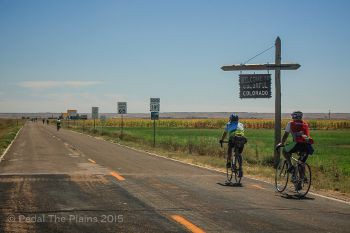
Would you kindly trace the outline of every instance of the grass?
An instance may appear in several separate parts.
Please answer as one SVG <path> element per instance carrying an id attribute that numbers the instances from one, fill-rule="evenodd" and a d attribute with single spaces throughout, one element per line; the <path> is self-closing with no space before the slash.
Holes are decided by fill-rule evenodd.
<path id="1" fill-rule="evenodd" d="M 124 128 L 123 138 L 120 136 L 120 127 L 96 127 L 95 132 L 89 127 L 84 127 L 84 131 L 91 134 L 98 135 L 146 150 L 158 152 L 169 157 L 177 158 L 182 160 L 189 161 L 196 164 L 207 165 L 218 168 L 224 167 L 226 153 L 225 148 L 220 148 L 218 141 L 222 133 L 222 129 L 175 128 L 163 127 L 156 128 L 156 148 L 152 148 L 153 142 L 153 127 L 130 127 Z M 308 163 L 312 166 L 313 178 L 313 187 L 316 189 L 322 189 L 339 191 L 345 193 L 350 193 L 350 130 L 346 129 L 337 130 L 314 130 L 311 132 L 315 142 L 315 153 L 308 159 Z M 248 129 L 246 131 L 246 135 L 248 142 L 244 150 L 245 170 L 247 174 L 255 175 L 272 179 L 274 174 L 272 167 L 273 161 L 273 151 L 274 131 L 271 129 Z M 79 125 L 75 125 L 76 130 L 83 131 L 83 128 Z"/>
<path id="2" fill-rule="evenodd" d="M 0 155 L 2 154 L 7 147 L 12 141 L 16 135 L 18 131 L 24 123 L 22 120 L 16 121 L 18 120 L 10 119 L 0 119 Z"/>

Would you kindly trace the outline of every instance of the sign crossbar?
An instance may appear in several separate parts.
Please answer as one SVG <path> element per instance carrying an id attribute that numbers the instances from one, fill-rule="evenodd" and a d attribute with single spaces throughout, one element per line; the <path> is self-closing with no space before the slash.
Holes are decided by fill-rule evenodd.
<path id="1" fill-rule="evenodd" d="M 238 64 L 222 66 L 221 69 L 224 71 L 231 71 L 250 70 L 278 70 L 276 69 L 283 70 L 296 70 L 300 68 L 300 64 L 294 63 L 284 63 L 284 64 L 277 65 L 279 64 Z"/>

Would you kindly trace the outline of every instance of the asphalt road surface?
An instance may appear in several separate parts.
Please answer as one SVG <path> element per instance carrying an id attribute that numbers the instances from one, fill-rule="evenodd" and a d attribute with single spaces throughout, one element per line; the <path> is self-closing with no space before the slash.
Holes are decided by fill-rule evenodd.
<path id="1" fill-rule="evenodd" d="M 350 205 L 320 197 L 310 195 L 305 199 L 298 199 L 275 192 L 272 185 L 243 177 L 243 187 L 222 186 L 217 183 L 225 181 L 225 174 L 150 155 L 63 129 L 57 132 L 54 127 L 28 121 L 0 163 L 0 232 L 154 232 L 317 232 L 350 232 Z"/>

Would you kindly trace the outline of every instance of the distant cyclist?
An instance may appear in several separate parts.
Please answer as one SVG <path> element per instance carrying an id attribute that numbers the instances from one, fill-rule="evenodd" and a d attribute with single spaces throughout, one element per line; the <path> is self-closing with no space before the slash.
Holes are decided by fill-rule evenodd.
<path id="1" fill-rule="evenodd" d="M 244 145 L 247 141 L 247 140 L 244 136 L 244 126 L 243 124 L 239 122 L 239 118 L 237 114 L 232 113 L 229 118 L 229 122 L 226 125 L 220 141 L 220 143 L 222 143 L 228 134 L 229 139 L 228 144 L 227 158 L 227 162 L 226 167 L 229 168 L 231 167 L 232 151 L 232 150 L 235 146 L 240 154 L 243 152 L 244 146 Z M 241 169 L 239 172 L 239 177 L 243 177 L 243 173 Z"/>
<path id="2" fill-rule="evenodd" d="M 61 122 L 59 118 L 58 117 L 56 124 L 57 128 L 57 132 L 61 127 Z"/>
<path id="3" fill-rule="evenodd" d="M 291 154 L 299 152 L 307 152 L 306 156 L 302 160 L 306 162 L 308 155 L 313 153 L 313 149 L 311 145 L 313 144 L 313 140 L 310 136 L 310 132 L 308 124 L 302 120 L 304 114 L 300 111 L 295 111 L 291 114 L 292 118 L 292 121 L 288 122 L 286 126 L 284 134 L 282 140 L 276 147 L 284 146 L 289 134 L 291 134 L 293 138 L 293 142 L 286 144 L 283 150 L 283 155 L 286 159 L 288 164 L 288 172 L 292 172 L 294 168 L 291 162 Z"/>

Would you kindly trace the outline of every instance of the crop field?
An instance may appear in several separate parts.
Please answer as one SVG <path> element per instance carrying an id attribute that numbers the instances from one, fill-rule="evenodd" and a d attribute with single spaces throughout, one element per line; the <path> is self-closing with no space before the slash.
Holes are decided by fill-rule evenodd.
<path id="1" fill-rule="evenodd" d="M 214 118 L 216 119 L 162 119 L 156 122 L 158 127 L 185 128 L 215 129 L 221 128 L 227 123 L 227 119 Z M 307 120 L 308 124 L 309 124 L 311 129 L 350 129 L 350 120 Z M 274 120 L 270 119 L 242 119 L 241 121 L 247 128 L 256 129 L 274 129 Z M 153 126 L 153 121 L 146 119 L 140 119 L 131 118 L 122 120 L 124 125 L 126 127 L 148 128 Z M 119 119 L 109 119 L 105 122 L 101 122 L 97 120 L 95 123 L 99 125 L 103 124 L 105 126 L 121 126 L 122 121 L 118 118 Z M 85 126 L 93 126 L 93 120 L 77 121 L 72 120 L 71 123 L 73 125 L 77 123 L 80 124 L 84 123 Z M 286 125 L 290 120 L 288 119 L 282 119 L 282 126 Z"/>

